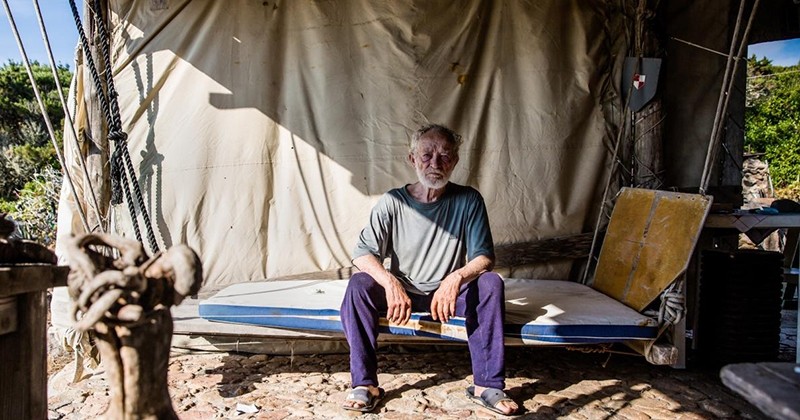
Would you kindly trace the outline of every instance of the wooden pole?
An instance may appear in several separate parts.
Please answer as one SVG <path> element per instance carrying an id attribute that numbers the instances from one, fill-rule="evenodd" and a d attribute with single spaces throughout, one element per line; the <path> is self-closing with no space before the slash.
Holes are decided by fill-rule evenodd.
<path id="1" fill-rule="evenodd" d="M 660 92 L 656 92 L 655 97 L 639 111 L 633 113 L 632 125 L 633 185 L 640 188 L 657 189 L 663 185 L 663 174 L 664 170 L 663 157 L 663 134 L 662 127 L 664 118 Z M 634 53 L 636 57 L 652 57 L 657 58 L 661 56 L 657 35 L 653 30 L 650 21 L 656 16 L 656 11 L 650 8 L 648 0 L 640 0 L 636 10 L 635 37 L 635 46 Z"/>
<path id="2" fill-rule="evenodd" d="M 0 313 L 16 317 L 16 325 L 7 325 L 0 334 L 0 354 L 2 358 L 0 365 L 0 419 L 47 419 L 46 323 L 47 319 L 46 291 L 49 287 L 60 286 L 66 284 L 67 268 L 48 265 L 29 265 L 22 267 L 0 267 L 0 298 L 3 302 L 0 306 Z M 0 316 L 8 321 L 9 316 Z"/>

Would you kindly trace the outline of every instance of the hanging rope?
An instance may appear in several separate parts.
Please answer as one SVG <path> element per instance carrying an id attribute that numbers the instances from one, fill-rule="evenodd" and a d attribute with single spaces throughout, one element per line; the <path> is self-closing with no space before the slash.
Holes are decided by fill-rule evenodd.
<path id="1" fill-rule="evenodd" d="M 114 85 L 108 36 L 103 18 L 100 13 L 101 9 L 99 0 L 95 0 L 93 14 L 100 41 L 100 51 L 105 69 L 102 79 L 99 74 L 92 58 L 91 50 L 74 0 L 69 1 L 78 32 L 85 59 L 86 65 L 90 72 L 106 122 L 108 131 L 108 139 L 114 143 L 114 150 L 110 160 L 111 166 L 112 204 L 121 204 L 123 192 L 127 202 L 135 235 L 139 242 L 143 243 L 137 217 L 135 199 L 142 217 L 151 251 L 156 254 L 159 249 L 143 197 L 136 176 L 127 146 L 127 134 L 123 131 L 116 91 Z M 133 195 L 131 191 L 131 184 L 133 188 Z"/>
<path id="2" fill-rule="evenodd" d="M 70 172 L 68 171 L 62 154 L 57 142 L 53 127 L 42 98 L 41 93 L 35 80 L 31 66 L 17 27 L 10 9 L 7 0 L 3 0 L 4 7 L 13 33 L 15 37 L 24 65 L 30 81 L 47 129 L 51 141 L 54 147 L 57 158 L 63 169 L 67 183 L 71 193 L 75 199 L 75 203 L 84 228 L 88 232 L 90 231 L 85 212 L 79 201 Z"/>
<path id="3" fill-rule="evenodd" d="M 65 117 L 73 135 L 75 141 L 74 146 L 76 150 L 81 169 L 83 174 L 84 182 L 89 192 L 93 209 L 98 223 L 97 227 L 101 232 L 105 232 L 103 221 L 95 191 L 87 170 L 83 156 L 80 151 L 80 147 L 78 143 L 79 138 L 76 131 L 74 122 L 63 94 L 63 88 L 59 79 L 51 46 L 39 5 L 38 0 L 33 0 L 33 3 L 39 24 L 42 37 L 48 56 L 49 61 L 59 97 Z M 86 233 L 91 233 L 95 230 L 93 228 Z M 62 167 L 66 168 L 63 164 Z"/>

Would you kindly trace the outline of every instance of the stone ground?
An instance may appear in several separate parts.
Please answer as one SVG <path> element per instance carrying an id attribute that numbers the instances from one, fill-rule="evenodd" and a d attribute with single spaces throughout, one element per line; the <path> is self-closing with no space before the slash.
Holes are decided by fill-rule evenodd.
<path id="1" fill-rule="evenodd" d="M 583 353 L 562 348 L 514 347 L 507 351 L 507 391 L 525 410 L 519 418 L 610 419 L 765 419 L 758 410 L 726 388 L 719 379 L 718 369 L 693 365 L 683 370 L 650 365 L 641 357 L 622 354 Z M 174 409 L 181 419 L 278 419 L 355 418 L 360 414 L 339 409 L 349 385 L 348 359 L 346 354 L 278 356 L 220 352 L 202 352 L 173 349 L 168 375 Z M 412 351 L 391 351 L 380 354 L 380 380 L 388 395 L 374 413 L 360 416 L 364 419 L 473 419 L 496 418 L 494 414 L 470 402 L 464 395 L 464 388 L 470 384 L 469 356 L 465 346 L 442 351 L 438 347 Z M 73 367 L 62 360 L 52 362 L 48 394 L 49 418 L 69 420 L 95 417 L 103 413 L 108 403 L 108 388 L 101 369 L 76 384 L 69 383 Z M 781 351 L 781 360 L 794 361 L 797 311 L 784 311 Z"/>

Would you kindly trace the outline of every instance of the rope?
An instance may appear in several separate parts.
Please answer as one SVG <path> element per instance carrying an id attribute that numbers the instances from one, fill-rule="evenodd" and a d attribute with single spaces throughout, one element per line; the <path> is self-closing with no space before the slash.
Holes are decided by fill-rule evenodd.
<path id="1" fill-rule="evenodd" d="M 74 122 L 63 94 L 63 88 L 57 73 L 55 61 L 47 32 L 39 5 L 38 0 L 33 0 L 33 4 L 35 9 L 40 28 L 40 30 L 48 56 L 52 72 L 64 114 L 75 140 L 74 146 L 76 150 L 81 169 L 84 177 L 84 182 L 89 191 L 92 207 L 95 213 L 98 223 L 98 227 L 101 232 L 105 232 L 102 221 L 103 219 L 100 213 L 100 209 L 92 183 L 82 154 L 78 142 L 79 138 L 76 131 Z M 86 233 L 91 233 L 91 230 Z"/>
<path id="2" fill-rule="evenodd" d="M 595 260 L 594 253 L 599 238 L 600 228 L 602 223 L 609 192 L 614 174 L 615 164 L 622 166 L 619 160 L 619 150 L 625 130 L 625 125 L 624 121 L 632 93 L 632 89 L 628 89 L 623 105 L 620 126 L 615 143 L 608 177 L 606 181 L 601 202 L 598 216 L 595 225 L 592 242 L 590 248 L 588 260 L 584 268 L 583 275 L 581 281 L 582 284 L 588 284 L 588 279 L 591 263 Z M 638 60 L 635 71 L 638 72 Z"/>
<path id="3" fill-rule="evenodd" d="M 685 303 L 684 286 L 685 280 L 681 277 L 670 284 L 670 286 L 661 294 L 661 301 L 657 317 L 659 328 L 655 337 L 645 345 L 643 353 L 647 359 L 651 353 L 653 348 L 658 340 L 668 328 L 677 324 L 682 321 L 686 312 Z"/>
<path id="4" fill-rule="evenodd" d="M 623 138 L 626 134 L 626 121 L 629 111 L 628 107 L 632 96 L 632 81 L 622 81 L 629 84 L 626 95 L 623 101 L 619 125 L 619 130 L 616 137 L 613 152 L 611 159 L 611 167 L 606 181 L 598 214 L 594 229 L 593 238 L 589 253 L 588 260 L 584 268 L 581 280 L 581 284 L 588 284 L 589 280 L 589 274 L 593 262 L 598 261 L 594 254 L 598 243 L 601 225 L 604 221 L 604 217 L 610 220 L 610 216 L 606 211 L 605 207 L 609 200 L 609 194 L 616 168 L 625 171 L 625 165 L 620 159 L 620 148 Z M 637 17 L 634 30 L 638 34 L 643 31 L 642 27 L 643 23 L 643 17 L 646 13 L 646 2 L 643 1 L 638 4 L 636 12 Z M 641 36 L 636 36 L 634 43 L 635 55 L 640 59 L 643 41 Z M 636 65 L 634 69 L 634 73 L 638 73 L 641 60 L 636 61 Z M 632 167 L 631 170 L 626 172 L 632 177 L 636 174 Z"/>
<path id="5" fill-rule="evenodd" d="M 100 35 L 100 51 L 105 68 L 103 80 L 99 75 L 91 54 L 91 50 L 74 0 L 69 0 L 70 5 L 79 35 L 87 66 L 90 70 L 102 111 L 106 119 L 108 131 L 108 139 L 114 143 L 115 149 L 110 159 L 112 191 L 111 204 L 121 204 L 123 192 L 127 202 L 135 235 L 139 242 L 143 243 L 138 224 L 136 209 L 137 203 L 145 227 L 150 248 L 154 254 L 160 251 L 137 179 L 127 146 L 127 134 L 123 131 L 116 91 L 114 85 L 109 48 L 108 35 L 103 19 L 100 13 L 101 9 L 99 0 L 95 0 L 93 13 L 97 30 Z M 131 191 L 131 184 L 133 188 L 133 195 Z M 105 87 L 101 81 L 105 81 Z"/>
<path id="6" fill-rule="evenodd" d="M 122 125 L 113 76 L 110 55 L 109 38 L 104 21 L 100 13 L 100 0 L 95 0 L 95 19 L 100 35 L 100 45 L 105 67 L 105 80 L 111 107 L 111 113 L 113 121 L 113 130 L 109 128 L 109 139 L 117 141 L 117 150 L 121 150 L 121 155 L 130 178 L 130 182 L 133 187 L 135 197 L 141 213 L 147 233 L 147 238 L 153 253 L 157 253 L 159 249 L 152 226 L 140 188 L 135 176 L 135 172 L 126 143 L 127 135 L 122 129 Z M 130 193 L 127 189 L 127 181 L 123 178 L 127 199 L 129 203 L 129 207 L 133 209 L 130 198 Z M 135 213 L 131 212 L 132 218 L 135 218 Z M 142 242 L 138 234 L 139 241 Z M 117 165 L 123 166 L 118 162 Z"/>
<path id="7" fill-rule="evenodd" d="M 747 46 L 747 42 L 752 25 L 760 0 L 755 0 L 743 34 L 739 40 L 739 30 L 745 6 L 745 0 L 741 0 L 737 20 L 734 31 L 734 37 L 732 41 L 726 65 L 726 69 L 719 98 L 711 135 L 708 146 L 707 153 L 700 184 L 699 193 L 705 195 L 710 180 L 713 163 L 721 137 L 721 127 L 723 124 L 723 116 L 727 113 L 727 109 L 730 101 L 730 91 L 735 81 L 735 77 L 739 66 L 736 66 L 736 62 L 742 58 Z M 739 43 L 739 47 L 736 57 L 733 56 L 737 40 Z"/>
<path id="8" fill-rule="evenodd" d="M 683 280 L 679 280 L 672 283 L 662 294 L 658 317 L 658 321 L 659 325 L 674 325 L 681 321 L 685 314 L 685 297 L 683 291 Z"/>
<path id="9" fill-rule="evenodd" d="M 51 120 L 42 99 L 41 93 L 35 80 L 31 66 L 17 27 L 10 9 L 7 0 L 3 0 L 4 7 L 13 33 L 14 35 L 38 104 L 46 125 L 50 139 L 54 147 L 57 158 L 63 169 L 67 183 L 71 193 L 75 199 L 75 203 L 84 228 L 89 233 L 89 227 L 84 209 L 81 205 L 70 173 L 67 169 L 64 159 L 57 142 Z"/>

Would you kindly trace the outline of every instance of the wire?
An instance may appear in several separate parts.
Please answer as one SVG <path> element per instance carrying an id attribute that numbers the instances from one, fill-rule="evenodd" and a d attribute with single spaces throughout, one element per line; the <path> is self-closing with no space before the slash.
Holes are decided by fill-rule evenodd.
<path id="1" fill-rule="evenodd" d="M 76 150 L 81 169 L 84 176 L 84 181 L 89 191 L 92 202 L 93 209 L 95 213 L 99 228 L 101 232 L 106 233 L 102 222 L 103 218 L 99 210 L 99 206 L 94 189 L 93 184 L 91 183 L 88 171 L 85 165 L 85 161 L 80 149 L 78 142 L 79 138 L 76 131 L 74 123 L 63 94 L 63 89 L 58 75 L 54 58 L 41 11 L 39 5 L 38 0 L 32 0 L 38 20 L 42 37 L 48 56 L 57 90 L 68 125 L 71 129 L 75 141 L 74 146 Z M 87 233 L 92 233 L 90 229 Z"/>
<path id="2" fill-rule="evenodd" d="M 730 92 L 733 85 L 738 68 L 734 63 L 743 56 L 746 44 L 760 0 L 756 0 L 751 10 L 745 30 L 740 39 L 738 39 L 739 30 L 743 13 L 745 6 L 745 0 L 741 0 L 739 12 L 734 31 L 734 37 L 732 41 L 726 67 L 725 75 L 719 97 L 718 104 L 708 148 L 699 190 L 700 194 L 705 194 L 710 180 L 714 158 L 718 150 L 718 145 L 721 138 L 721 129 L 723 116 L 727 113 L 727 109 L 730 101 Z M 735 60 L 733 57 L 734 49 L 738 40 L 739 48 Z"/>
<path id="3" fill-rule="evenodd" d="M 94 62 L 91 49 L 85 34 L 84 28 L 74 0 L 69 0 L 70 6 L 79 36 L 81 46 L 84 52 L 85 64 L 91 74 L 101 109 L 106 119 L 107 136 L 115 145 L 110 161 L 112 194 L 111 199 L 111 204 L 119 204 L 122 200 L 123 191 L 126 199 L 134 233 L 138 242 L 143 243 L 136 211 L 135 204 L 139 204 L 139 212 L 142 216 L 152 253 L 157 253 L 159 248 L 146 207 L 138 183 L 127 146 L 127 135 L 123 130 L 117 100 L 117 93 L 114 87 L 109 48 L 108 35 L 101 13 L 99 0 L 94 2 L 95 8 L 92 12 L 97 29 L 100 34 L 100 51 L 105 69 L 104 75 L 106 79 L 101 79 Z M 130 182 L 133 186 L 133 191 L 136 195 L 136 203 L 134 203 L 131 193 L 126 168 L 130 174 Z"/>
<path id="4" fill-rule="evenodd" d="M 53 145 L 58 159 L 64 171 L 65 177 L 71 193 L 75 199 L 75 203 L 83 225 L 86 232 L 90 231 L 85 212 L 81 205 L 70 173 L 65 163 L 64 158 L 59 148 L 53 127 L 34 76 L 31 66 L 17 27 L 10 9 L 7 0 L 3 0 L 4 7 L 13 33 L 15 37 L 23 62 L 25 68 L 29 78 L 35 95 L 47 128 L 50 139 Z"/>

